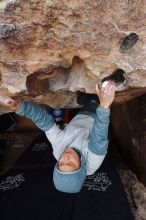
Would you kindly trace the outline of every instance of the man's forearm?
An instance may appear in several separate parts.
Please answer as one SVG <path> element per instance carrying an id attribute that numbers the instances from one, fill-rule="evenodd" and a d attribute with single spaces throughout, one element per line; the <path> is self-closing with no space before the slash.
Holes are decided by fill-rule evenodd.
<path id="1" fill-rule="evenodd" d="M 42 107 L 39 105 L 33 104 L 29 102 L 26 102 L 22 101 L 18 103 L 16 113 L 22 116 L 24 116 L 32 120 L 36 125 L 38 127 L 42 130 L 45 131 L 47 131 L 53 126 L 54 122 L 54 121 L 51 115 L 49 115 L 47 111 Z"/>
<path id="2" fill-rule="evenodd" d="M 107 153 L 108 143 L 108 131 L 109 123 L 110 109 L 105 109 L 100 107 L 96 109 L 96 115 L 91 135 L 88 146 L 90 151 L 98 155 L 105 155 Z"/>

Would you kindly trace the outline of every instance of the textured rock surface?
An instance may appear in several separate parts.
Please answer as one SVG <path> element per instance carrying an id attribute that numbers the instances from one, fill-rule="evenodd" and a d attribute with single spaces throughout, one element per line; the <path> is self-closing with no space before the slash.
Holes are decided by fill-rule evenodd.
<path id="1" fill-rule="evenodd" d="M 132 211 L 135 218 L 135 220 L 145 220 L 146 214 L 146 189 L 142 183 L 138 180 L 134 173 L 127 169 L 120 169 L 118 170 L 122 181 L 124 185 L 125 191 L 126 191 L 130 206 Z"/>
<path id="2" fill-rule="evenodd" d="M 118 169 L 119 174 L 122 182 L 124 186 L 124 188 L 126 192 L 130 207 L 133 213 L 134 217 L 135 220 L 145 220 L 146 218 L 146 188 L 138 179 L 134 173 L 129 169 L 128 168 L 118 151 L 117 152 L 118 145 L 115 145 L 112 140 L 111 147 L 113 155 L 114 161 Z"/>
<path id="3" fill-rule="evenodd" d="M 146 15 L 146 1 L 142 0 L 49 0 L 0 0 L 0 93 L 6 94 L 11 96 L 18 100 L 27 100 L 52 106 L 53 107 L 73 107 L 77 106 L 76 99 L 76 91 L 79 90 L 89 93 L 95 93 L 95 83 L 101 84 L 101 80 L 111 74 L 118 69 L 122 69 L 126 80 L 121 92 L 117 92 L 116 96 L 115 103 L 121 103 L 137 97 L 146 92 Z M 125 171 L 121 171 L 121 177 L 123 174 L 123 181 L 127 187 L 127 191 L 131 192 L 137 208 L 135 216 L 136 220 L 144 219 L 145 213 L 144 199 L 145 193 L 145 189 L 138 181 L 134 175 Z M 131 165 L 139 163 L 139 154 L 142 159 L 137 171 L 144 183 L 146 183 L 146 176 L 140 172 L 141 168 L 145 169 L 144 163 L 145 159 L 145 147 L 141 145 L 142 136 L 135 137 L 131 146 L 125 139 L 125 145 L 131 154 L 130 147 L 133 146 L 134 163 L 131 163 L 133 156 L 130 161 Z M 124 145 L 124 140 L 125 128 L 129 129 L 126 120 L 127 111 L 119 105 L 117 116 L 113 119 L 116 121 L 114 129 L 119 128 L 119 138 Z M 119 114 L 123 120 L 123 132 L 121 134 L 122 124 L 117 123 L 119 119 Z M 0 114 L 10 110 L 0 106 Z M 129 113 L 129 116 L 136 105 L 133 104 Z M 133 136 L 135 134 L 131 125 L 130 130 Z M 134 122 L 135 116 L 132 119 Z"/>
<path id="4" fill-rule="evenodd" d="M 146 95 L 141 96 L 137 98 L 137 99 L 129 101 L 129 102 L 122 105 L 119 105 L 113 106 L 112 111 L 111 123 L 112 127 L 113 134 L 113 138 L 117 144 L 121 154 L 126 162 L 128 166 L 137 176 L 143 183 L 146 187 L 146 165 L 145 167 L 146 150 L 145 145 L 146 147 Z"/>
<path id="5" fill-rule="evenodd" d="M 0 91 L 12 95 L 18 93 L 23 94 L 18 97 L 32 100 L 36 97 L 45 95 L 45 101 L 52 91 L 58 94 L 63 91 L 65 97 L 64 101 L 64 105 L 68 105 L 68 91 L 73 92 L 80 90 L 91 93 L 95 93 L 95 83 L 100 83 L 103 78 L 113 73 L 117 69 L 124 69 L 126 82 L 123 88 L 124 92 L 117 94 L 117 102 L 128 100 L 141 94 L 146 92 L 146 65 L 145 61 L 146 57 L 146 40 L 145 29 L 146 17 L 145 12 L 146 6 L 146 2 L 142 0 L 137 1 L 135 0 L 101 0 L 96 1 L 84 0 L 28 0 L 24 1 L 20 0 L 0 0 Z M 129 88 L 132 89 L 132 95 L 129 95 Z M 54 105 L 58 106 L 58 99 Z M 76 106 L 74 101 L 71 106 Z M 39 102 L 44 103 L 43 98 Z"/>

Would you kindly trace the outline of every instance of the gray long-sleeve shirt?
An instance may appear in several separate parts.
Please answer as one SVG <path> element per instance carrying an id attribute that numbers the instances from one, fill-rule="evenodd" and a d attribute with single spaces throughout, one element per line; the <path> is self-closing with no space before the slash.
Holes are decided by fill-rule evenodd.
<path id="1" fill-rule="evenodd" d="M 24 116 L 32 120 L 39 128 L 43 130 L 48 138 L 52 145 L 54 157 L 58 160 L 61 155 L 67 147 L 73 147 L 79 149 L 84 156 L 86 160 L 87 175 L 91 175 L 99 168 L 102 163 L 107 152 L 108 144 L 108 129 L 109 123 L 110 109 L 97 108 L 96 111 L 95 117 L 92 117 L 93 115 L 83 113 L 77 114 L 63 130 L 59 129 L 59 127 L 54 122 L 52 117 L 45 109 L 38 105 L 32 104 L 28 102 L 21 102 L 19 110 L 16 111 L 17 114 Z"/>

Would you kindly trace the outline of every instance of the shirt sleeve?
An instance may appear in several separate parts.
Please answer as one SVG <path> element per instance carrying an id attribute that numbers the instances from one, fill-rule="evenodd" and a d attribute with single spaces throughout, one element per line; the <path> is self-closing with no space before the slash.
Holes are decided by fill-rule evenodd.
<path id="1" fill-rule="evenodd" d="M 99 155 L 92 153 L 89 149 L 87 157 L 87 165 L 86 163 L 87 169 L 87 175 L 92 175 L 101 165 L 102 164 L 105 157 L 105 155 Z"/>
<path id="2" fill-rule="evenodd" d="M 55 123 L 51 115 L 49 115 L 49 114 L 42 106 L 30 103 L 30 102 L 21 101 L 20 103 L 20 107 L 19 108 L 16 112 L 16 114 L 23 116 L 24 116 L 30 119 L 35 123 L 37 127 L 44 131 L 46 131 L 50 129 L 54 124 Z"/>
<path id="3" fill-rule="evenodd" d="M 106 109 L 99 107 L 96 110 L 96 114 L 95 118 L 91 135 L 88 145 L 88 149 L 93 153 L 97 155 L 106 155 L 108 147 L 108 131 L 109 123 L 110 109 Z"/>

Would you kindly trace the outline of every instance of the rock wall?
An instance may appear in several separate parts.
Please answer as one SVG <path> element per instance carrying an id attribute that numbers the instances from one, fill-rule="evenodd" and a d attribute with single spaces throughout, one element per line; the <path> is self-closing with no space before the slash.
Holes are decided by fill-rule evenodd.
<path id="1" fill-rule="evenodd" d="M 113 139 L 117 144 L 118 148 L 126 163 L 129 167 L 137 176 L 142 183 L 146 186 L 146 168 L 145 164 L 146 152 L 146 102 L 146 95 L 144 95 L 140 97 L 127 103 L 120 105 L 113 106 L 112 111 L 111 123 L 112 127 L 112 133 Z"/>
<path id="2" fill-rule="evenodd" d="M 57 108 L 62 107 L 77 107 L 76 96 L 76 91 L 80 90 L 87 93 L 95 93 L 95 83 L 101 84 L 102 80 L 106 77 L 114 73 L 123 70 L 125 81 L 122 87 L 117 88 L 115 103 L 123 103 L 143 94 L 146 93 L 146 6 L 146 1 L 142 0 L 37 0 L 0 0 L 0 93 L 8 95 L 18 100 L 27 100 L 52 106 Z M 142 182 L 146 185 L 145 152 L 145 123 L 146 121 L 143 109 L 145 105 L 143 101 L 139 102 L 138 99 L 127 104 L 113 106 L 112 117 L 113 134 L 119 146 L 121 152 L 130 168 L 134 171 Z M 0 114 L 11 111 L 0 105 Z M 143 209 L 139 210 L 138 215 L 143 216 Z"/>
<path id="3" fill-rule="evenodd" d="M 124 71 L 125 82 L 122 88 L 118 89 L 123 91 L 117 93 L 115 102 L 123 102 L 146 92 L 146 30 L 145 26 L 146 20 L 146 2 L 142 0 L 138 1 L 134 0 L 73 0 L 2 0 L 0 2 L 0 92 L 8 95 L 13 96 L 17 99 L 27 99 L 35 102 L 46 103 L 54 107 L 59 106 L 76 106 L 76 95 L 75 91 L 80 90 L 89 93 L 95 93 L 95 83 L 101 84 L 102 79 L 119 69 Z M 54 96 L 57 97 L 53 102 Z M 62 98 L 63 102 L 59 103 Z"/>

